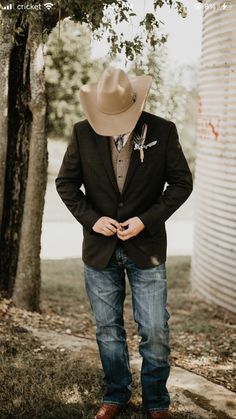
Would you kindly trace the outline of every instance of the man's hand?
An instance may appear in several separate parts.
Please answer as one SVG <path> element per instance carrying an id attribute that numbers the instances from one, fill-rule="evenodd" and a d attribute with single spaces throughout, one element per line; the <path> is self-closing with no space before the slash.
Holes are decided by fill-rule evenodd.
<path id="1" fill-rule="evenodd" d="M 115 220 L 111 218 L 106 216 L 102 216 L 102 217 L 98 219 L 96 223 L 94 224 L 93 229 L 96 232 L 102 234 L 106 236 L 111 236 L 117 233 L 117 231 L 120 226 L 120 224 Z"/>
<path id="2" fill-rule="evenodd" d="M 120 226 L 117 231 L 117 235 L 120 239 L 124 241 L 129 239 L 139 234 L 145 227 L 145 226 L 141 220 L 137 217 L 133 217 L 122 223 L 120 223 Z"/>

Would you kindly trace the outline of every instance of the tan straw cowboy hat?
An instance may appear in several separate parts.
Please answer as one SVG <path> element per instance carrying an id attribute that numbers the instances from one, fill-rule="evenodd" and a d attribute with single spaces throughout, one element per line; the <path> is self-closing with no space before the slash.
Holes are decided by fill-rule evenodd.
<path id="1" fill-rule="evenodd" d="M 130 79 L 122 69 L 110 67 L 104 71 L 98 83 L 91 83 L 82 86 L 80 90 L 80 99 L 85 114 L 90 124 L 98 134 L 106 136 L 118 135 L 132 131 L 136 124 L 143 109 L 153 77 L 146 75 L 137 76 Z"/>

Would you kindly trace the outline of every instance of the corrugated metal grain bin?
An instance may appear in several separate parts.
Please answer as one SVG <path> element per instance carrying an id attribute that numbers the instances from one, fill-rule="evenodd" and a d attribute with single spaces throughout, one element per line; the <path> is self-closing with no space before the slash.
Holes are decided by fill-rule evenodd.
<path id="1" fill-rule="evenodd" d="M 208 1 L 202 3 L 203 13 L 202 46 L 201 67 L 199 85 L 199 117 L 197 135 L 197 150 L 195 188 L 197 198 L 196 203 L 194 241 L 194 249 L 192 261 L 191 278 L 192 284 L 200 293 L 213 302 L 236 313 L 236 1 Z"/>

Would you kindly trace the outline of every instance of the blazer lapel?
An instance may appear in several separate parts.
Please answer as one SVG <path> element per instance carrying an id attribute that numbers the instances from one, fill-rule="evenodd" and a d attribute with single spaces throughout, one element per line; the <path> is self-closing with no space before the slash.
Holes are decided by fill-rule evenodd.
<path id="1" fill-rule="evenodd" d="M 132 153 L 131 155 L 130 162 L 126 177 L 125 183 L 123 188 L 122 195 L 125 193 L 129 185 L 140 162 L 140 155 L 138 151 L 133 149 L 135 148 L 133 147 Z M 142 113 L 134 129 L 133 136 L 133 137 L 136 135 L 141 135 L 142 130 L 142 126 L 144 122 L 143 116 Z"/>
<path id="2" fill-rule="evenodd" d="M 110 150 L 110 141 L 109 137 L 103 136 L 96 134 L 96 140 L 97 150 L 102 162 L 106 172 L 115 190 L 118 194 L 120 194 L 115 176 L 114 170 L 113 168 Z"/>

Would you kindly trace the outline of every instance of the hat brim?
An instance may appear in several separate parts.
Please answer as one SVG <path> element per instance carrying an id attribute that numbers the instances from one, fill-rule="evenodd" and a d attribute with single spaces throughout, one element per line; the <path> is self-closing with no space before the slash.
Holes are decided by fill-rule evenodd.
<path id="1" fill-rule="evenodd" d="M 116 114 L 106 114 L 102 112 L 96 107 L 97 99 L 97 83 L 93 83 L 82 86 L 80 90 L 80 100 L 85 114 L 94 131 L 100 135 L 107 136 L 118 135 L 130 132 L 133 130 L 139 118 L 144 107 L 145 103 L 152 81 L 152 77 L 147 75 L 141 75 L 130 80 L 133 90 L 136 94 L 136 99 L 126 111 Z"/>

